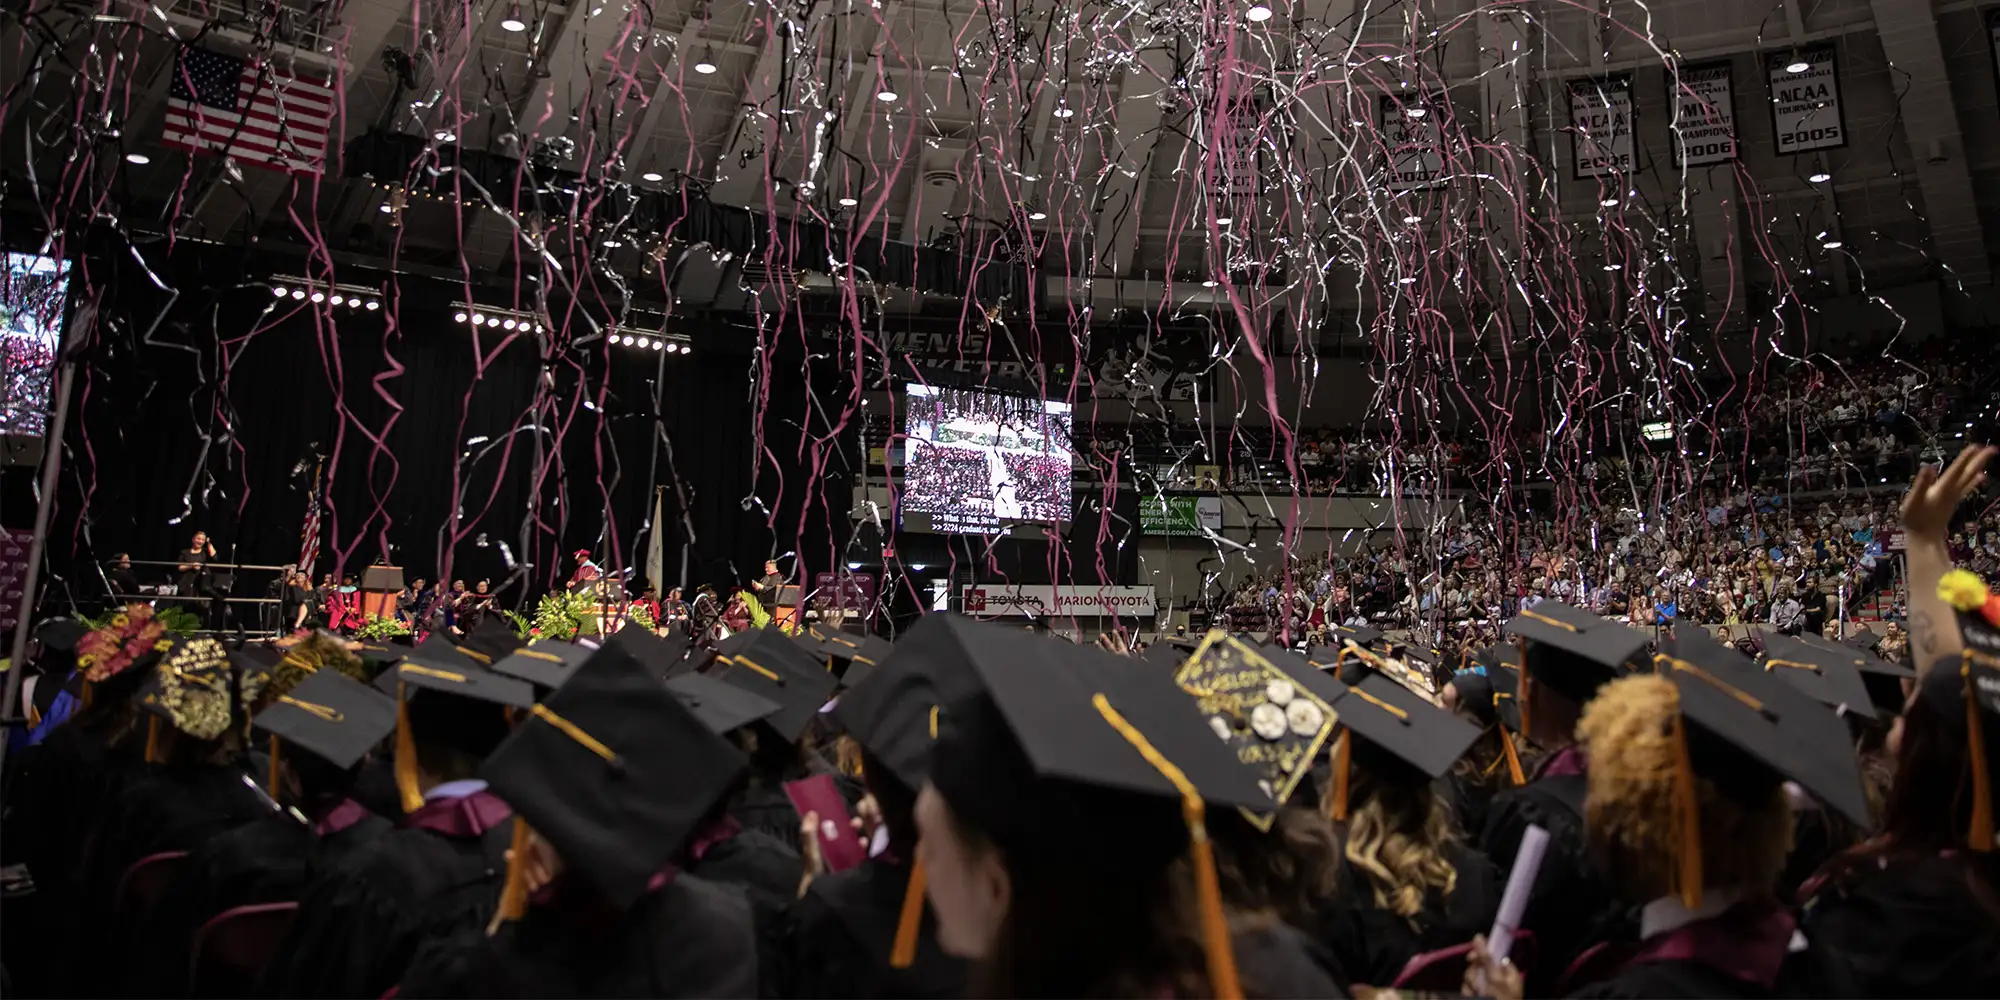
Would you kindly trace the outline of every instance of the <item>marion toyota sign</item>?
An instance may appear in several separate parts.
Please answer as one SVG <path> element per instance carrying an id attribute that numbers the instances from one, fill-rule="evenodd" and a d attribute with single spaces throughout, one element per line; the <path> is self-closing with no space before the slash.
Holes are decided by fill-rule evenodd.
<path id="1" fill-rule="evenodd" d="M 1153 617 L 1158 609 L 1155 587 L 1012 585 L 966 585 L 962 591 L 964 613 L 977 616 L 1056 617 Z"/>

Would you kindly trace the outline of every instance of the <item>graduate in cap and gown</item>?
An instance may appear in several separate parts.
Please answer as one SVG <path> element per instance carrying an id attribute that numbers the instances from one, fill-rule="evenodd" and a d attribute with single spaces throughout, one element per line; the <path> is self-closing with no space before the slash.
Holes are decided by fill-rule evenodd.
<path id="1" fill-rule="evenodd" d="M 916 867 L 915 798 L 926 777 L 935 723 L 952 678 L 938 676 L 956 669 L 961 687 L 968 686 L 956 619 L 926 615 L 903 642 L 878 660 L 853 648 L 855 658 L 845 676 L 856 680 L 832 710 L 833 719 L 859 747 L 861 779 L 880 816 L 882 846 L 854 868 L 818 874 L 785 916 L 782 994 L 786 996 L 916 998 L 963 995 L 966 966 L 938 948 L 934 921 L 925 904 L 925 884 Z"/>
<path id="2" fill-rule="evenodd" d="M 378 997 L 397 983 L 422 943 L 469 928 L 484 928 L 495 910 L 512 831 L 512 808 L 489 790 L 478 765 L 509 734 L 511 711 L 534 704 L 533 687 L 526 682 L 494 673 L 458 652 L 426 642 L 375 682 L 398 701 L 394 769 L 402 810 L 396 828 L 377 837 L 318 878 L 301 898 L 298 913 L 261 990 L 267 996 Z"/>
<path id="3" fill-rule="evenodd" d="M 1518 650 L 1511 646 L 1491 648 L 1479 654 L 1480 668 L 1456 673 L 1440 691 L 1440 706 L 1470 721 L 1480 729 L 1479 738 L 1454 765 L 1447 779 L 1451 805 L 1460 830 L 1475 840 L 1482 831 L 1492 798 L 1499 792 L 1524 785 L 1533 760 L 1519 735 L 1520 720 L 1518 700 L 1519 676 Z M 1514 654 L 1512 664 L 1503 661 L 1503 655 Z"/>
<path id="4" fill-rule="evenodd" d="M 840 681 L 825 663 L 775 627 L 735 633 L 722 642 L 706 674 L 778 704 L 781 711 L 730 733 L 730 739 L 751 758 L 749 782 L 734 796 L 728 811 L 747 829 L 768 834 L 798 851 L 800 818 L 783 788 L 784 783 L 812 773 L 800 743 Z"/>
<path id="5" fill-rule="evenodd" d="M 742 889 L 715 883 L 688 872 L 704 821 L 713 815 L 747 768 L 747 760 L 614 637 L 538 705 L 479 771 L 518 810 L 505 886 L 492 922 L 431 943 L 401 981 L 398 996 L 755 997 L 760 991 L 758 937 L 752 905 Z"/>
<path id="6" fill-rule="evenodd" d="M 1343 992 L 1312 957 L 1299 931 L 1269 919 L 1231 925 L 1223 900 L 1205 817 L 1212 810 L 1274 808 L 1257 770 L 1240 761 L 1169 677 L 1108 653 L 999 627 L 967 622 L 964 647 L 982 692 L 943 705 L 928 778 L 917 800 L 918 862 L 923 868 L 942 950 L 972 962 L 969 993 L 987 996 L 1339 996 Z"/>

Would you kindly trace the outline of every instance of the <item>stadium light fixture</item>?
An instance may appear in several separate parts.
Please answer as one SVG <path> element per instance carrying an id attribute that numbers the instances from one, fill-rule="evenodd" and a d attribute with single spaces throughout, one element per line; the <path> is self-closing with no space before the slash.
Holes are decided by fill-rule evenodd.
<path id="1" fill-rule="evenodd" d="M 1640 428 L 1642 436 L 1645 440 L 1652 441 L 1670 440 L 1674 435 L 1672 422 L 1660 421 L 1641 424 Z"/>
<path id="2" fill-rule="evenodd" d="M 137 152 L 126 153 L 125 158 L 127 162 L 136 165 L 147 165 L 150 161 L 150 157 L 145 154 Z"/>
<path id="3" fill-rule="evenodd" d="M 510 4 L 507 14 L 500 22 L 500 27 L 505 31 L 512 33 L 517 33 L 525 31 L 527 26 L 525 22 L 521 17 L 521 11 L 518 3 Z"/>
<path id="4" fill-rule="evenodd" d="M 1803 59 L 1795 56 L 1792 61 L 1785 66 L 1785 71 L 1794 74 L 1807 72 L 1811 68 L 1810 64 Z"/>
<path id="5" fill-rule="evenodd" d="M 711 75 L 717 72 L 717 67 L 713 58 L 713 51 L 711 46 L 705 46 L 702 54 L 693 67 L 698 74 Z"/>
<path id="6" fill-rule="evenodd" d="M 1259 23 L 1269 20 L 1272 16 L 1272 9 L 1263 2 L 1256 2 L 1249 7 L 1245 14 L 1246 19 L 1254 23 Z"/>

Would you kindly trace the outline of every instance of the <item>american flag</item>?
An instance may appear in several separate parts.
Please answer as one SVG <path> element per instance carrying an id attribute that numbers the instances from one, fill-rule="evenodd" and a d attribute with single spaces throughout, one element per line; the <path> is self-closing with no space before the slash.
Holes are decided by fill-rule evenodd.
<path id="1" fill-rule="evenodd" d="M 245 161 L 291 172 L 321 173 L 329 139 L 334 94 L 326 82 L 295 76 L 270 65 L 252 65 L 236 57 L 193 46 L 181 46 L 170 90 L 163 145 L 181 149 L 220 152 Z"/>
<path id="2" fill-rule="evenodd" d="M 314 488 L 309 497 L 309 503 L 302 529 L 301 551 L 297 563 L 299 571 L 311 576 L 318 554 L 321 511 L 318 483 L 315 482 Z"/>

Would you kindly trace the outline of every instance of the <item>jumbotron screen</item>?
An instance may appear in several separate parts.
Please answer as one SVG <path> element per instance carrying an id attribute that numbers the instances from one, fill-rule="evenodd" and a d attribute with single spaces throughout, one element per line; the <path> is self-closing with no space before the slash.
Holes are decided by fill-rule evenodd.
<path id="1" fill-rule="evenodd" d="M 1010 522 L 1056 522 L 1068 519 L 1072 502 L 1071 408 L 1067 403 L 918 384 L 907 385 L 904 477 L 899 508 L 910 526 L 909 514 L 926 514 L 931 531 L 954 533 L 998 533 Z"/>

